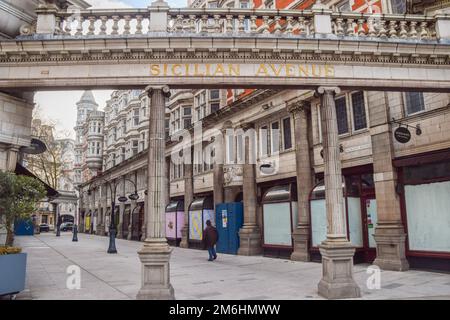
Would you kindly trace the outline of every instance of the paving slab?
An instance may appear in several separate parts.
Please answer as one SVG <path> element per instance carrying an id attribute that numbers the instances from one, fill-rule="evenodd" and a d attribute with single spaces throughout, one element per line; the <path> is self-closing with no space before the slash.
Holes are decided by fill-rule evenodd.
<path id="1" fill-rule="evenodd" d="M 137 253 L 143 244 L 139 242 L 116 239 L 118 254 L 107 254 L 109 238 L 79 233 L 79 242 L 71 242 L 71 233 L 62 233 L 60 238 L 51 233 L 33 236 L 16 238 L 16 245 L 23 247 L 23 251 L 28 253 L 26 291 L 18 295 L 16 299 L 41 299 L 46 300 L 93 299 L 106 300 L 135 299 L 141 283 L 141 265 Z M 249 257 L 219 254 L 219 259 L 213 262 L 207 262 L 208 255 L 206 251 L 190 249 L 174 248 L 170 262 L 171 282 L 175 290 L 176 298 L 184 300 L 221 299 L 255 300 L 276 299 L 323 299 L 317 293 L 317 285 L 321 277 L 322 267 L 320 263 L 308 262 L 300 262 L 256 256 Z M 381 289 L 368 288 L 367 281 L 371 274 L 367 272 L 368 264 L 359 264 L 354 266 L 354 277 L 361 289 L 363 299 L 450 299 L 450 274 L 415 270 L 403 272 L 381 271 Z M 81 271 L 81 289 L 67 289 L 67 279 L 71 276 L 68 272 L 69 266 L 78 266 Z"/>

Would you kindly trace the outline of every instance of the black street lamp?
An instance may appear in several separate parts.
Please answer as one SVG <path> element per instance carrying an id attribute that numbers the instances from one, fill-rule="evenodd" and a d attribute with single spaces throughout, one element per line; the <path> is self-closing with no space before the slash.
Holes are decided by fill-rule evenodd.
<path id="1" fill-rule="evenodd" d="M 117 188 L 119 184 L 118 182 L 114 182 L 114 185 L 109 181 L 102 179 L 109 186 L 111 197 L 111 216 L 109 230 L 108 235 L 109 233 L 109 246 L 107 252 L 111 254 L 117 253 L 116 245 L 115 244 L 115 240 L 117 232 L 115 222 L 115 208 L 116 202 L 115 204 Z M 137 188 L 136 183 L 129 179 L 124 179 L 124 180 L 132 183 L 135 188 L 135 192 L 129 196 L 129 200 L 136 200 L 140 198 L 137 192 Z M 122 196 L 117 200 L 122 203 L 127 201 L 127 196 Z M 89 186 L 88 195 L 90 195 L 91 191 L 90 184 Z"/>

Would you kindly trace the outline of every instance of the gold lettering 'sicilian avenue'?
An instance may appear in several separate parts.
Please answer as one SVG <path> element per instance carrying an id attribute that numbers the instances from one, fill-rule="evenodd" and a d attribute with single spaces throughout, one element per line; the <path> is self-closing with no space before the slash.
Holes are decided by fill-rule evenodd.
<path id="1" fill-rule="evenodd" d="M 334 66 L 330 65 L 308 64 L 260 64 L 256 65 L 234 64 L 199 64 L 154 64 L 150 65 L 150 73 L 152 76 L 187 77 L 237 77 L 242 76 L 271 77 L 321 77 L 326 78 L 335 77 L 335 71 Z"/>

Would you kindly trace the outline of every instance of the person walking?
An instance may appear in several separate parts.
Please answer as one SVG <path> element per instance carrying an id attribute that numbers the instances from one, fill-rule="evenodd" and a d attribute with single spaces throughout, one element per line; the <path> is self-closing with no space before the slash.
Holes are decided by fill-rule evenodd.
<path id="1" fill-rule="evenodd" d="M 205 229 L 203 233 L 203 241 L 204 247 L 208 250 L 209 256 L 208 262 L 209 261 L 213 261 L 217 259 L 217 254 L 215 250 L 215 246 L 219 238 L 217 229 L 213 226 L 212 225 L 210 220 L 207 220 L 206 223 L 207 227 Z"/>

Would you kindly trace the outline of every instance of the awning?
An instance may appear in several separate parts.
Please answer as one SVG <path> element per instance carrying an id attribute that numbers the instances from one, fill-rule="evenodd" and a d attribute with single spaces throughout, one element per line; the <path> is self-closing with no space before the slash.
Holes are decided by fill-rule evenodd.
<path id="1" fill-rule="evenodd" d="M 272 202 L 281 202 L 296 201 L 296 192 L 294 186 L 291 184 L 286 184 L 288 185 L 275 186 L 269 189 L 264 195 L 262 201 L 263 203 Z"/>
<path id="2" fill-rule="evenodd" d="M 45 188 L 47 192 L 46 196 L 49 198 L 54 198 L 58 196 L 59 194 L 58 192 L 43 181 L 36 176 L 30 171 L 26 168 L 21 165 L 22 164 L 17 163 L 16 165 L 15 172 L 17 175 L 21 175 L 31 177 L 36 179 L 43 183 Z"/>
<path id="3" fill-rule="evenodd" d="M 213 201 L 212 197 L 199 197 L 201 198 L 196 198 L 191 204 L 189 208 L 190 211 L 197 210 L 209 209 L 213 209 L 214 208 Z"/>
<path id="4" fill-rule="evenodd" d="M 181 201 L 172 201 L 168 204 L 166 208 L 166 212 L 175 212 L 184 211 L 184 201 L 180 200 Z"/>

